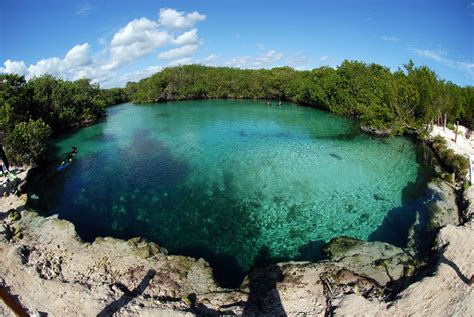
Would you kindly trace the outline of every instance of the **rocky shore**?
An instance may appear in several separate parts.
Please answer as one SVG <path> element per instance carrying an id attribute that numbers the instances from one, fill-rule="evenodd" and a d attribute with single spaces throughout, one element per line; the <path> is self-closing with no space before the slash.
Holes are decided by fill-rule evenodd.
<path id="1" fill-rule="evenodd" d="M 474 315 L 474 292 L 469 280 L 474 272 L 474 241 L 472 216 L 474 212 L 474 186 L 464 191 L 467 209 L 458 211 L 455 190 L 445 182 L 438 180 L 429 185 L 439 198 L 430 206 L 431 218 L 428 228 L 437 234 L 432 255 L 428 259 L 418 257 L 412 248 L 402 249 L 383 242 L 366 242 L 344 237 L 334 239 L 323 248 L 329 259 L 318 263 L 302 262 L 286 262 L 255 269 L 250 272 L 238 289 L 223 289 L 214 281 L 212 269 L 205 260 L 167 254 L 167 250 L 151 242 L 136 237 L 127 241 L 110 238 L 98 238 L 92 243 L 83 242 L 77 235 L 73 224 L 54 216 L 45 218 L 25 207 L 26 195 L 10 195 L 0 198 L 0 293 L 6 302 L 0 301 L 0 316 L 14 316 L 11 306 L 12 301 L 26 314 L 41 316 L 217 316 L 221 315 L 274 316 L 372 315 L 385 316 L 402 315 L 465 316 Z M 410 235 L 410 246 L 416 245 L 419 237 L 414 227 Z M 27 174 L 23 172 L 18 175 L 23 179 Z"/>

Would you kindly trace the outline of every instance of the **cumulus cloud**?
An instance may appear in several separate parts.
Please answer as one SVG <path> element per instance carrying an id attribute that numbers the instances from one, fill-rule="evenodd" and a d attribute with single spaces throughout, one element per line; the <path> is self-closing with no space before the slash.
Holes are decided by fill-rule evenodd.
<path id="1" fill-rule="evenodd" d="M 0 68 L 0 72 L 24 75 L 28 79 L 46 74 L 50 74 L 59 78 L 72 79 L 74 80 L 85 77 L 98 80 L 98 79 L 105 78 L 105 74 L 92 66 L 93 61 L 90 55 L 90 45 L 87 43 L 86 43 L 75 46 L 67 52 L 64 58 L 54 57 L 43 59 L 27 67 L 23 61 L 14 61 L 8 60 L 4 62 L 4 67 Z"/>
<path id="2" fill-rule="evenodd" d="M 4 62 L 4 67 L 0 67 L 0 73 L 7 73 L 21 75 L 26 75 L 27 71 L 26 64 L 22 61 L 13 61 L 9 59 Z"/>
<path id="3" fill-rule="evenodd" d="M 232 58 L 230 61 L 226 62 L 226 65 L 234 67 L 243 68 L 263 68 L 272 65 L 272 66 L 283 58 L 283 54 L 275 51 L 276 50 L 271 50 L 257 57 L 251 56 L 244 56 Z"/>
<path id="4" fill-rule="evenodd" d="M 200 43 L 200 40 L 198 36 L 197 35 L 197 29 L 193 29 L 191 30 L 186 32 L 176 37 L 173 41 L 174 44 L 179 45 L 197 44 Z"/>
<path id="5" fill-rule="evenodd" d="M 107 39 L 101 39 L 101 50 L 92 55 L 91 52 L 93 48 L 87 43 L 79 44 L 73 47 L 62 57 L 51 57 L 40 60 L 28 66 L 22 61 L 6 60 L 0 69 L 1 73 L 13 73 L 23 75 L 28 79 L 48 73 L 56 77 L 73 80 L 85 77 L 90 78 L 93 82 L 102 84 L 107 87 L 119 86 L 128 81 L 137 80 L 150 75 L 160 70 L 162 66 L 153 66 L 137 71 L 126 72 L 126 66 L 157 52 L 159 59 L 172 61 L 168 65 L 181 65 L 190 63 L 192 55 L 196 53 L 202 43 L 195 26 L 198 22 L 206 20 L 206 16 L 198 12 L 180 12 L 170 8 L 164 8 L 159 11 L 159 17 L 155 20 L 142 17 L 130 21 Z M 87 4 L 77 8 L 75 15 L 85 16 L 95 8 Z M 212 63 L 214 59 L 210 58 L 207 62 Z"/>
<path id="6" fill-rule="evenodd" d="M 62 78 L 71 78 L 75 71 L 79 71 L 83 67 L 91 64 L 92 60 L 90 56 L 90 46 L 87 42 L 83 44 L 74 46 L 73 48 L 69 50 L 64 59 L 56 57 L 41 60 L 36 63 L 29 66 L 25 75 L 29 78 L 42 75 L 47 73 Z"/>
<path id="7" fill-rule="evenodd" d="M 78 67 L 88 65 L 92 63 L 92 60 L 90 56 L 90 45 L 87 43 L 83 43 L 85 44 L 75 46 L 67 53 L 65 57 L 65 61 L 68 65 L 70 67 Z"/>
<path id="8" fill-rule="evenodd" d="M 124 65 L 129 64 L 138 59 L 146 56 L 160 48 L 169 45 L 176 45 L 181 47 L 158 54 L 160 59 L 172 59 L 180 57 L 187 56 L 196 52 L 201 42 L 197 34 L 197 28 L 181 33 L 180 30 L 193 27 L 197 22 L 205 20 L 206 16 L 197 12 L 193 12 L 188 14 L 167 8 L 168 9 L 161 9 L 159 15 L 159 21 L 154 21 L 143 17 L 132 21 L 115 33 L 110 44 L 110 57 L 108 61 L 102 65 L 102 69 L 110 71 L 117 69 Z"/>
<path id="9" fill-rule="evenodd" d="M 164 30 L 160 30 L 157 22 L 144 18 L 134 19 L 116 33 L 115 33 L 111 42 L 110 53 L 110 60 L 101 67 L 105 70 L 114 70 L 139 58 L 149 54 L 158 48 L 164 46 L 170 42 L 172 38 L 170 34 Z"/>
<path id="10" fill-rule="evenodd" d="M 163 59 L 175 59 L 177 58 L 191 55 L 196 52 L 199 46 L 197 45 L 186 45 L 181 47 L 173 49 L 163 52 L 158 55 L 158 58 Z"/>
<path id="11" fill-rule="evenodd" d="M 30 65 L 28 68 L 28 77 L 34 77 L 39 76 L 47 73 L 59 77 L 63 77 L 63 73 L 66 69 L 66 65 L 65 61 L 60 59 L 56 57 L 45 59 L 39 61 L 35 64 Z"/>
<path id="12" fill-rule="evenodd" d="M 164 9 L 160 9 L 159 17 L 159 21 L 161 25 L 168 28 L 175 29 L 182 29 L 191 28 L 198 22 L 206 20 L 206 15 L 201 14 L 195 11 L 191 13 L 186 14 L 183 12 L 179 12 L 173 9 L 166 8 Z"/>
<path id="13" fill-rule="evenodd" d="M 414 49 L 414 52 L 419 56 L 433 60 L 441 64 L 451 68 L 459 70 L 465 73 L 468 78 L 474 78 L 474 63 L 470 62 L 453 60 L 447 57 L 448 54 L 446 52 L 438 50 L 434 50 Z"/>

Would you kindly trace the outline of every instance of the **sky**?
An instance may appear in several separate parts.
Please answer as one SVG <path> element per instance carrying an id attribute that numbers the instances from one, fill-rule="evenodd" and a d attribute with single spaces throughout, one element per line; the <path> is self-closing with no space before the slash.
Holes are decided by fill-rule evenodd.
<path id="1" fill-rule="evenodd" d="M 344 59 L 382 64 L 395 71 L 412 59 L 417 66 L 427 65 L 442 78 L 462 86 L 474 84 L 474 0 L 401 0 L 397 1 L 379 0 L 289 1 L 177 0 L 173 1 L 129 0 L 0 0 L 0 73 L 14 73 L 25 75 L 27 79 L 47 73 L 66 79 L 73 80 L 85 77 L 105 88 L 122 87 L 129 81 L 137 81 L 159 71 L 165 67 L 186 64 L 198 64 L 256 69 L 289 66 L 299 70 L 311 69 L 323 66 L 337 67 Z"/>

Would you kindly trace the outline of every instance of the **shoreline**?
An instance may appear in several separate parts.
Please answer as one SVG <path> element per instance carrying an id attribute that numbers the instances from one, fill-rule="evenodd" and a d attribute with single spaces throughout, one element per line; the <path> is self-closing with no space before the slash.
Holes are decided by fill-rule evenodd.
<path id="1" fill-rule="evenodd" d="M 442 293 L 448 304 L 445 312 L 473 313 L 474 295 L 471 287 L 465 281 L 473 272 L 474 254 L 468 247 L 474 243 L 472 219 L 459 226 L 448 224 L 437 234 L 436 252 L 444 256 L 435 262 L 434 277 L 426 277 L 416 282 L 400 293 L 396 301 L 384 303 L 384 288 L 391 282 L 413 276 L 415 265 L 403 250 L 381 242 L 366 242 L 340 237 L 329 244 L 331 259 L 319 262 L 285 262 L 250 271 L 239 289 L 225 289 L 218 286 L 212 275 L 212 269 L 206 261 L 177 255 L 167 255 L 166 249 L 140 238 L 134 238 L 127 241 L 113 238 L 98 238 L 92 243 L 83 242 L 78 238 L 73 224 L 56 216 L 43 217 L 24 208 L 25 196 L 19 197 L 11 195 L 0 199 L 2 225 L 0 229 L 0 252 L 7 255 L 0 271 L 0 286 L 8 288 L 10 293 L 31 313 L 45 311 L 54 315 L 76 314 L 80 311 L 89 315 L 116 312 L 117 316 L 126 315 L 154 315 L 158 313 L 180 316 L 208 313 L 214 315 L 221 313 L 259 313 L 261 306 L 276 315 L 281 315 L 282 311 L 289 315 L 304 313 L 310 315 L 322 315 L 332 312 L 336 314 L 372 313 L 381 315 L 418 313 L 415 307 L 405 307 L 407 302 L 414 304 L 425 299 L 427 294 L 437 295 L 440 286 L 445 284 L 454 290 L 451 295 Z M 438 302 L 430 302 L 423 306 L 423 313 L 442 315 Z M 466 214 L 474 214 L 474 188 L 470 187 L 464 194 L 469 202 Z M 7 316 L 9 311 L 0 303 L 0 312 Z M 18 213 L 7 211 L 14 208 Z M 60 294 L 60 299 L 53 299 Z"/>

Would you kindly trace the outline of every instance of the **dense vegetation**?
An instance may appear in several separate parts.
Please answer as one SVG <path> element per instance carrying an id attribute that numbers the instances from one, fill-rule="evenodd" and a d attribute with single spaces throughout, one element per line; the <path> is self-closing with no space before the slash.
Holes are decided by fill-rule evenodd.
<path id="1" fill-rule="evenodd" d="M 0 129 L 7 152 L 16 163 L 34 163 L 42 157 L 46 149 L 46 142 L 50 136 L 95 121 L 103 115 L 106 106 L 131 100 L 137 103 L 143 103 L 172 100 L 210 98 L 251 98 L 285 100 L 325 109 L 335 113 L 360 119 L 363 125 L 391 134 L 402 133 L 409 129 L 417 129 L 430 122 L 451 123 L 458 120 L 469 128 L 474 129 L 474 86 L 462 87 L 439 79 L 435 73 L 426 66 L 416 67 L 411 61 L 395 73 L 386 67 L 354 61 L 344 61 L 338 68 L 323 67 L 306 71 L 297 71 L 288 67 L 254 70 L 194 65 L 167 68 L 156 74 L 137 83 L 128 83 L 125 89 L 101 89 L 86 79 L 67 81 L 46 75 L 26 81 L 24 77 L 5 74 L 0 76 Z"/>
<path id="2" fill-rule="evenodd" d="M 6 150 L 13 162 L 31 164 L 37 162 L 45 152 L 48 138 L 53 134 L 62 132 L 95 121 L 103 115 L 106 106 L 126 101 L 128 98 L 122 89 L 103 90 L 86 79 L 82 79 L 72 82 L 59 79 L 47 75 L 26 81 L 23 76 L 5 74 L 0 76 L 0 130 L 3 135 L 3 141 Z"/>
<path id="3" fill-rule="evenodd" d="M 132 97 L 132 101 L 139 103 L 173 100 L 203 98 L 256 98 L 286 100 L 325 109 L 338 114 L 352 116 L 360 119 L 362 124 L 392 133 L 401 133 L 407 128 L 417 128 L 433 120 L 440 122 L 446 117 L 448 122 L 460 121 L 472 129 L 474 121 L 474 87 L 462 88 L 452 83 L 440 80 L 435 73 L 426 66 L 416 67 L 411 61 L 401 70 L 392 73 L 387 67 L 354 61 L 345 61 L 336 69 L 325 67 L 304 71 L 297 71 L 288 67 L 254 70 L 249 70 L 221 67 L 210 67 L 195 65 L 167 68 L 156 74 L 137 83 L 128 83 L 126 89 Z"/>
<path id="4" fill-rule="evenodd" d="M 447 147 L 446 140 L 442 137 L 438 135 L 433 139 L 432 143 L 432 147 L 437 155 L 443 163 L 449 173 L 454 173 L 457 179 L 462 180 L 465 176 L 468 170 L 469 166 L 468 162 L 464 156 L 456 154 L 453 150 Z"/>

